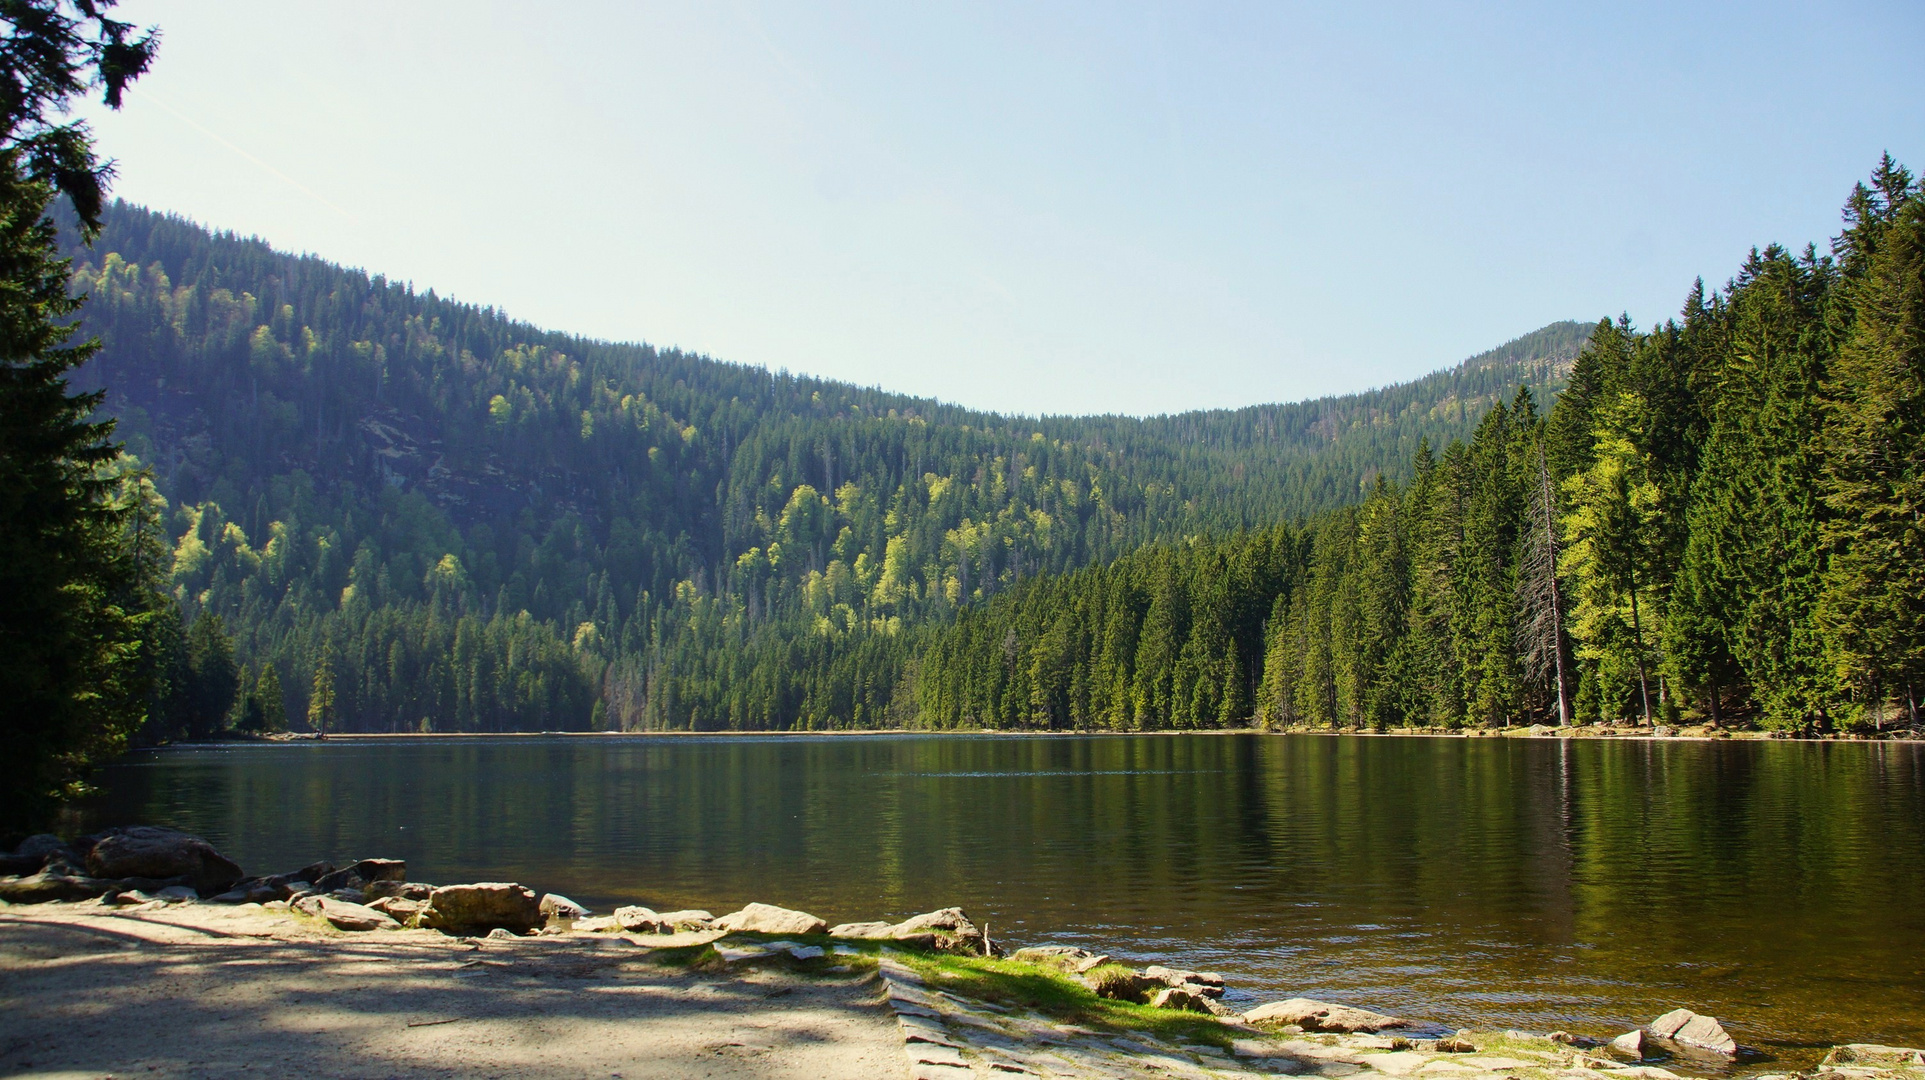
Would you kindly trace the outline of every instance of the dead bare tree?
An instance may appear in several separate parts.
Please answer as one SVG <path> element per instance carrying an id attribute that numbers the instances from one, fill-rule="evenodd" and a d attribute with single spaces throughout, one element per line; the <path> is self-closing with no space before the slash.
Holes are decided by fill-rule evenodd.
<path id="1" fill-rule="evenodd" d="M 1558 571 L 1557 499 L 1542 442 L 1535 449 L 1527 511 L 1526 534 L 1515 581 L 1518 604 L 1517 645 L 1528 678 L 1536 684 L 1548 676 L 1554 678 L 1560 727 L 1572 723 L 1572 701 L 1566 671 L 1563 606 Z"/>

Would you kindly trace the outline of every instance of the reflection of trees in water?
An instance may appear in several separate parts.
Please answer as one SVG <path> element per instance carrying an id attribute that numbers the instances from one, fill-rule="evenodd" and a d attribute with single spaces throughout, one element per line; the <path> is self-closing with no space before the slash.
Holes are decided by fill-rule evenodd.
<path id="1" fill-rule="evenodd" d="M 168 822 L 205 834 L 253 870 L 281 870 L 318 858 L 401 856 L 427 881 L 518 879 L 605 909 L 620 901 L 718 910 L 754 899 L 803 907 L 831 919 L 888 918 L 958 902 L 1019 944 L 1047 939 L 1097 945 L 1120 956 L 1222 969 L 1244 986 L 1331 996 L 1447 1022 L 1608 1028 L 1681 1003 L 1725 1017 L 1744 1039 L 1925 1038 L 1925 991 L 1907 958 L 1925 948 L 1925 766 L 1919 746 L 1291 736 L 1151 735 L 1078 737 L 704 737 L 394 740 L 164 752 L 111 770 L 92 822 Z"/>

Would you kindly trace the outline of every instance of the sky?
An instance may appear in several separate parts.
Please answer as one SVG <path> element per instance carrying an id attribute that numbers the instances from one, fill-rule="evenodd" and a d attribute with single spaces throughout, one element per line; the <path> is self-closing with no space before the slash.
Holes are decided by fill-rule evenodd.
<path id="1" fill-rule="evenodd" d="M 1645 326 L 1675 314 L 1695 277 L 1721 285 L 1753 245 L 1827 243 L 1845 197 L 1885 153 L 1925 170 L 1925 3 L 1616 4 L 960 3 L 410 3 L 123 0 L 118 17 L 162 28 L 160 56 L 118 113 L 83 109 L 117 171 L 117 196 L 581 335 L 666 346 L 1006 412 L 1151 414 L 1343 393 L 1414 378 L 1558 319 L 1628 315 Z"/>

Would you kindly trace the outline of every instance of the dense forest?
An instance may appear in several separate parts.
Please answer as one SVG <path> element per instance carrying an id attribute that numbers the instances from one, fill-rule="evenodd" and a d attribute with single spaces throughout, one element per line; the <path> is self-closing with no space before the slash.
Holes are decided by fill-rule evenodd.
<path id="1" fill-rule="evenodd" d="M 1366 499 L 1293 524 L 1147 548 L 1106 565 L 1031 581 L 959 615 L 919 660 L 919 721 L 932 726 L 1159 728 L 1247 723 L 1367 727 L 1698 719 L 1806 731 L 1918 725 L 1918 691 L 1925 689 L 1925 190 L 1889 157 L 1850 196 L 1832 252 L 1755 249 L 1722 292 L 1693 287 L 1678 318 L 1645 332 L 1622 320 L 1598 324 L 1547 415 L 1529 387 L 1484 415 L 1471 438 L 1417 450 L 1405 481 L 1377 474 Z"/>
<path id="2" fill-rule="evenodd" d="M 1412 384 L 1320 401 L 1158 417 L 1008 417 L 641 345 L 610 344 L 545 332 L 479 307 L 118 203 L 86 246 L 67 228 L 74 292 L 85 295 L 84 329 L 102 342 L 77 382 L 103 388 L 131 457 L 146 467 L 134 540 L 154 587 L 177 598 L 180 624 L 156 631 L 159 684 L 145 739 L 204 734 L 229 724 L 359 731 L 859 727 L 916 723 L 915 658 L 960 613 L 1133 552 L 1308 519 L 1408 480 L 1417 448 L 1466 436 L 1522 383 L 1545 395 L 1561 386 L 1590 329 L 1561 322 Z"/>

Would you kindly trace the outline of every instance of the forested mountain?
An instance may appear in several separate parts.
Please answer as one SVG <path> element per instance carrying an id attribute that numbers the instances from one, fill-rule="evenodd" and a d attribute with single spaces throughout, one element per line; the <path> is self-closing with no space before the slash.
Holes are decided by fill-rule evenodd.
<path id="1" fill-rule="evenodd" d="M 1690 290 L 1679 318 L 1642 333 L 1621 320 L 1596 327 L 1547 418 L 1530 391 L 1485 414 L 1471 440 L 1418 451 L 1407 483 L 1377 482 L 1366 500 L 1293 525 L 1199 543 L 1151 547 L 1105 566 L 1031 582 L 962 615 L 925 650 L 919 672 L 920 720 L 934 726 L 1163 728 L 1242 723 L 1384 726 L 1693 718 L 1806 731 L 1919 723 L 1917 693 L 1925 687 L 1925 189 L 1888 158 L 1851 195 L 1831 254 L 1755 249 L 1723 291 Z"/>
<path id="2" fill-rule="evenodd" d="M 1148 545 L 1267 526 L 1359 500 L 1382 473 L 1401 476 L 1420 441 L 1449 442 L 1519 384 L 1557 386 L 1588 329 L 1562 322 L 1414 384 L 1324 401 L 1144 419 L 1004 416 L 639 345 L 609 344 L 538 330 L 498 313 L 119 203 L 90 247 L 69 242 L 87 330 L 104 343 L 81 380 L 107 389 L 120 434 L 156 478 L 150 528 L 169 550 L 154 557 L 196 630 L 173 647 L 176 686 L 195 683 L 199 664 L 239 664 L 245 693 L 174 694 L 149 737 L 206 729 L 243 710 L 341 729 L 799 728 L 904 723 L 914 712 L 904 673 L 929 629 L 1029 578 L 1106 562 Z M 233 636 L 235 661 L 224 659 L 220 629 Z"/>

